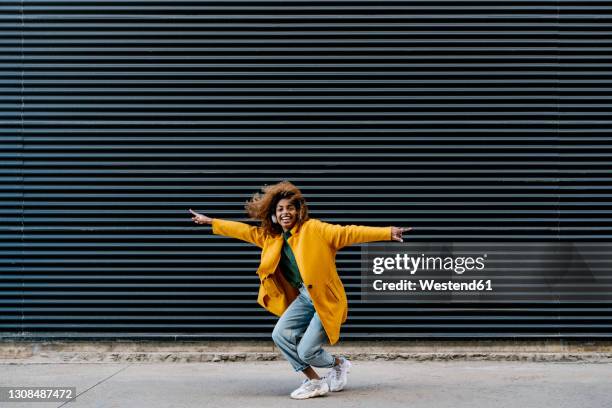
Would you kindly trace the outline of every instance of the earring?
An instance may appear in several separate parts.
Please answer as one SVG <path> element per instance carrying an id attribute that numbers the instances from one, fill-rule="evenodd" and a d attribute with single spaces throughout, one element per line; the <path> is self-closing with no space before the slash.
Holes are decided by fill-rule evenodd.
<path id="1" fill-rule="evenodd" d="M 273 215 L 272 214 L 271 219 L 274 224 L 277 224 L 277 219 L 275 215 Z"/>

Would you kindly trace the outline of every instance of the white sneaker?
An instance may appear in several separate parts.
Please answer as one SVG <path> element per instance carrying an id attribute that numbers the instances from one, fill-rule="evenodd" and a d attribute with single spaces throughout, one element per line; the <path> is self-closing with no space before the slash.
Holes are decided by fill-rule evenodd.
<path id="1" fill-rule="evenodd" d="M 347 383 L 347 375 L 350 371 L 351 365 L 350 361 L 343 357 L 341 357 L 341 364 L 334 366 L 324 377 L 329 386 L 330 391 L 335 392 L 340 391 L 344 388 Z"/>
<path id="2" fill-rule="evenodd" d="M 305 399 L 325 395 L 329 390 L 329 386 L 327 382 L 323 379 L 317 380 L 311 380 L 305 379 L 301 386 L 292 392 L 290 396 L 294 399 Z"/>

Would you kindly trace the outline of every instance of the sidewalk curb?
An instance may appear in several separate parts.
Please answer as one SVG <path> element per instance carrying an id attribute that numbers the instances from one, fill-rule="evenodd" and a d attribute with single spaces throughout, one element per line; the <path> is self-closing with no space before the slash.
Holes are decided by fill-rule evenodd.
<path id="1" fill-rule="evenodd" d="M 278 353 L 67 353 L 61 352 L 52 354 L 43 353 L 30 358 L 20 359 L 0 359 L 0 364 L 41 364 L 64 363 L 192 363 L 215 362 L 247 362 L 280 361 L 285 359 Z M 518 354 L 498 353 L 386 353 L 379 354 L 348 353 L 341 354 L 354 361 L 411 361 L 415 362 L 446 361 L 516 361 L 543 362 L 574 362 L 597 363 L 612 363 L 612 354 L 591 353 L 587 354 L 535 353 L 522 353 Z"/>
<path id="2" fill-rule="evenodd" d="M 39 342 L 6 340 L 0 342 L 0 363 L 9 364 L 90 363 L 174 363 L 272 361 L 285 360 L 270 341 L 151 342 L 103 341 L 96 342 L 76 341 L 55 341 Z M 356 342 L 346 341 L 326 348 L 333 354 L 343 355 L 352 360 L 360 361 L 499 361 L 564 362 L 612 363 L 612 342 L 560 341 L 420 341 L 396 341 Z"/>

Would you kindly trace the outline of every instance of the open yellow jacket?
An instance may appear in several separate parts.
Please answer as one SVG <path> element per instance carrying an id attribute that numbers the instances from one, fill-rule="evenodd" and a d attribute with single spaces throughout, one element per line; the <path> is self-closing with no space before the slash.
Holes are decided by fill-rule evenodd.
<path id="1" fill-rule="evenodd" d="M 294 254 L 304 284 L 307 288 L 331 344 L 335 344 L 339 338 L 341 324 L 346 321 L 348 309 L 345 291 L 336 269 L 335 260 L 336 252 L 345 246 L 360 243 L 391 240 L 391 227 L 372 227 L 351 225 L 345 226 L 330 224 L 311 218 L 301 225 L 293 227 L 288 242 Z M 256 245 L 262 249 L 261 260 L 257 273 L 260 279 L 260 284 L 257 302 L 271 313 L 280 317 L 290 304 L 298 295 L 298 291 L 288 283 L 279 267 L 283 238 L 281 234 L 275 235 L 264 234 L 263 229 L 240 222 L 218 219 L 213 219 L 212 224 L 213 233 L 239 239 Z"/>

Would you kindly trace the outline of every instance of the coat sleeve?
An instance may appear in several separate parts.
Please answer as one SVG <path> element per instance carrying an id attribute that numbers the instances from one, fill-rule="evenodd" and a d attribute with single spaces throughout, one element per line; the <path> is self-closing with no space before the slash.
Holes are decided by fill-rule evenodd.
<path id="1" fill-rule="evenodd" d="M 378 241 L 386 241 L 391 240 L 391 227 L 375 227 L 351 225 L 342 226 L 318 221 L 318 227 L 322 236 L 334 249 L 338 250 L 345 246 L 362 243 Z"/>
<path id="2" fill-rule="evenodd" d="M 263 231 L 260 227 L 251 226 L 247 224 L 239 222 L 214 218 L 212 222 L 212 232 L 215 234 L 236 238 L 253 244 L 263 248 L 265 240 L 265 235 Z"/>

